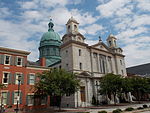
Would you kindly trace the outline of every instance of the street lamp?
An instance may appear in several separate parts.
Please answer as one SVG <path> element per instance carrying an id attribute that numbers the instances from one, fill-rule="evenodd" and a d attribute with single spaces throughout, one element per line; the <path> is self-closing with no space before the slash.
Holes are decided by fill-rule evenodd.
<path id="1" fill-rule="evenodd" d="M 0 113 L 3 113 L 3 95 L 1 95 L 1 108 Z"/>
<path id="2" fill-rule="evenodd" d="M 20 74 L 18 77 L 18 88 L 17 101 L 16 109 L 13 109 L 17 112 L 15 113 L 18 113 L 19 109 L 19 102 L 20 98 L 19 100 L 20 96 L 19 93 L 20 95 L 20 90 L 19 92 L 20 88 L 21 76 Z"/>
<path id="3" fill-rule="evenodd" d="M 95 84 L 97 91 L 97 98 L 96 101 L 97 99 L 96 103 L 98 106 L 98 87 L 99 85 L 97 81 L 96 80 L 96 84 Z"/>

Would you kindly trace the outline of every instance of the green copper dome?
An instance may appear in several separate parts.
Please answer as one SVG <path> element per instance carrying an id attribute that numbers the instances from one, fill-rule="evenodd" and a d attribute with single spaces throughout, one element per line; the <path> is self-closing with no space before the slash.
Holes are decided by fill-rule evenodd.
<path id="1" fill-rule="evenodd" d="M 48 32 L 44 33 L 41 39 L 39 48 L 40 56 L 38 57 L 43 58 L 43 57 L 46 58 L 46 66 L 49 66 L 55 64 L 55 63 L 60 61 L 61 60 L 60 53 L 60 48 L 59 48 L 61 44 L 61 40 L 59 34 L 54 31 L 53 29 L 54 23 L 53 25 L 51 18 L 50 21 L 48 25 L 49 27 Z"/>
<path id="2" fill-rule="evenodd" d="M 61 42 L 61 40 L 59 34 L 53 31 L 55 30 L 52 29 L 48 31 L 49 32 L 44 33 L 41 39 L 41 41 L 44 41 L 53 40 Z"/>
<path id="3" fill-rule="evenodd" d="M 51 18 L 50 21 L 48 25 L 49 27 L 48 32 L 44 33 L 41 39 L 40 43 L 40 47 L 43 46 L 47 45 L 51 45 L 60 46 L 61 42 L 61 40 L 59 34 L 54 31 L 53 29 L 54 23 L 53 25 Z"/>

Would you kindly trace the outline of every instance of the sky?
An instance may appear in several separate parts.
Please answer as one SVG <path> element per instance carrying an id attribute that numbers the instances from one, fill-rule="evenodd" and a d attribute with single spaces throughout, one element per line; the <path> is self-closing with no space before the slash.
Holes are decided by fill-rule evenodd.
<path id="1" fill-rule="evenodd" d="M 38 49 L 41 37 L 48 29 L 48 24 L 51 17 L 55 25 L 54 30 L 59 33 L 61 37 L 66 33 L 66 27 L 65 25 L 70 17 L 73 16 L 79 23 L 79 32 L 87 38 L 85 42 L 91 45 L 97 43 L 100 35 L 104 43 L 106 43 L 106 40 L 109 34 L 113 34 L 117 39 L 118 47 L 121 47 L 125 56 L 126 67 L 129 67 L 146 63 L 150 63 L 150 0 L 0 0 L 0 47 L 4 47 L 16 49 L 23 50 L 31 52 L 29 56 L 29 60 L 33 61 L 37 60 L 39 56 Z"/>

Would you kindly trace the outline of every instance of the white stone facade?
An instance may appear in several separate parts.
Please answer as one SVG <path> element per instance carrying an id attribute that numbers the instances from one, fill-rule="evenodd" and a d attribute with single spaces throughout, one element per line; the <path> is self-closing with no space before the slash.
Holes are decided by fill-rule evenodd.
<path id="1" fill-rule="evenodd" d="M 122 49 L 118 47 L 117 48 L 116 39 L 113 35 L 109 35 L 107 39 L 107 44 L 108 45 L 104 44 L 100 39 L 97 44 L 90 46 L 84 42 L 85 39 L 83 35 L 78 32 L 78 24 L 79 24 L 75 19 L 71 18 L 66 24 L 67 32 L 63 37 L 62 39 L 63 43 L 61 47 L 61 68 L 63 68 L 69 71 L 79 73 L 78 77 L 81 81 L 80 85 L 81 89 L 73 95 L 69 96 L 65 96 L 62 100 L 62 107 L 78 107 L 91 106 L 93 94 L 100 102 L 104 100 L 103 96 L 101 95 L 97 95 L 97 88 L 100 86 L 95 86 L 96 82 L 99 82 L 99 79 L 106 74 L 109 73 L 119 74 L 123 76 L 126 76 L 126 71 L 124 57 L 125 57 L 122 53 Z"/>

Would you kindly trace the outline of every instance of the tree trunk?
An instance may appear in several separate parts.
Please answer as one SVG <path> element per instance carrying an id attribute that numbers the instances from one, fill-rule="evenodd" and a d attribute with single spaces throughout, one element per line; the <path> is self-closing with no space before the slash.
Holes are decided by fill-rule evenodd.
<path id="1" fill-rule="evenodd" d="M 116 93 L 112 94 L 114 95 L 114 103 L 116 106 Z"/>
<path id="2" fill-rule="evenodd" d="M 60 96 L 59 99 L 59 112 L 61 109 L 61 102 L 62 96 Z"/>

